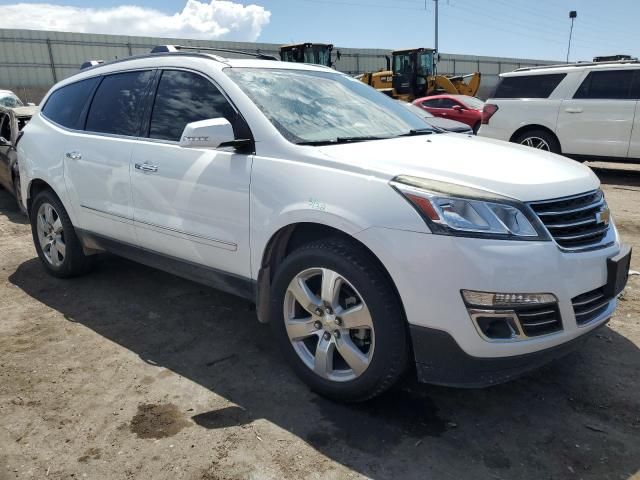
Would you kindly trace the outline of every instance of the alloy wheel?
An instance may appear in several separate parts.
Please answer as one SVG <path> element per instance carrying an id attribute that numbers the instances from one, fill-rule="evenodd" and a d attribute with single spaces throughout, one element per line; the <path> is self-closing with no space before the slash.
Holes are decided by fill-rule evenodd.
<path id="1" fill-rule="evenodd" d="M 529 147 L 538 149 L 546 151 L 551 151 L 550 146 L 547 141 L 542 138 L 538 137 L 527 137 L 521 141 L 521 144 Z"/>
<path id="2" fill-rule="evenodd" d="M 284 318 L 287 334 L 294 349 L 305 365 L 321 377 L 328 380 L 341 382 L 353 380 L 365 372 L 373 357 L 375 342 L 374 328 L 371 314 L 363 298 L 348 280 L 335 271 L 325 268 L 310 268 L 301 272 L 292 279 L 287 289 L 284 300 Z"/>
<path id="3" fill-rule="evenodd" d="M 58 213 L 52 205 L 45 202 L 39 208 L 37 214 L 37 231 L 38 239 L 43 255 L 48 262 L 55 267 L 61 266 L 64 261 L 66 252 L 66 247 L 63 228 L 61 219 Z"/>

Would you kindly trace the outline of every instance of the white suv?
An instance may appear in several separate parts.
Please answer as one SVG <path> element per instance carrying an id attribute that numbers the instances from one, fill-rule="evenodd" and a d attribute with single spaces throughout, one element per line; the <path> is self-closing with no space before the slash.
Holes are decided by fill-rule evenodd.
<path id="1" fill-rule="evenodd" d="M 259 321 L 269 321 L 287 359 L 303 380 L 323 395 L 347 401 L 365 400 L 389 388 L 413 361 L 420 380 L 444 385 L 483 386 L 506 381 L 569 351 L 610 318 L 625 282 L 631 252 L 621 245 L 595 174 L 581 164 L 544 152 L 464 135 L 433 132 L 421 119 L 391 99 L 360 82 L 328 68 L 255 59 L 228 59 L 205 53 L 182 50 L 130 58 L 84 70 L 53 87 L 19 143 L 22 195 L 29 209 L 35 246 L 45 268 L 54 276 L 67 277 L 88 271 L 97 252 L 109 251 L 255 301 Z"/>
<path id="2" fill-rule="evenodd" d="M 566 155 L 579 160 L 612 159 L 640 160 L 640 64 L 634 60 L 620 62 L 582 63 L 551 67 L 524 68 L 503 75 L 492 97 L 485 104 L 482 124 L 478 135 L 513 142 Z"/>

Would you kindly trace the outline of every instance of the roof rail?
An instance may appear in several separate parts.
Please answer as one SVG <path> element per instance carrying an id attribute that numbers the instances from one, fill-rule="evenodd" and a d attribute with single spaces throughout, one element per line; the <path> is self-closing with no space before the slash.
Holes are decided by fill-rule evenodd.
<path id="1" fill-rule="evenodd" d="M 610 61 L 586 62 L 581 62 L 562 64 L 554 64 L 519 68 L 513 71 L 517 72 L 535 70 L 545 69 L 549 68 L 572 67 L 578 67 L 600 65 L 634 64 L 640 62 L 637 58 L 633 58 L 629 59 Z"/>
<path id="2" fill-rule="evenodd" d="M 188 46 L 174 45 L 161 45 L 154 47 L 151 51 L 151 53 L 169 53 L 183 51 L 208 51 L 230 53 L 251 56 L 259 59 L 268 60 L 274 60 L 279 61 L 276 57 L 260 53 L 245 52 L 245 51 L 221 48 Z"/>
<path id="3" fill-rule="evenodd" d="M 80 69 L 81 70 L 99 65 L 103 64 L 105 60 L 88 60 L 90 61 L 86 61 L 81 64 Z"/>

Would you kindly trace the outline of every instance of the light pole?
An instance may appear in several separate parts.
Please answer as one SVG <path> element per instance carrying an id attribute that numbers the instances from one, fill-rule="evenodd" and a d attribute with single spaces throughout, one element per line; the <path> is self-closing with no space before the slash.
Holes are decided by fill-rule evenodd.
<path id="1" fill-rule="evenodd" d="M 434 0 L 435 4 L 435 44 L 434 46 L 437 54 L 438 51 L 438 29 L 439 15 L 438 6 L 439 0 Z"/>
<path id="2" fill-rule="evenodd" d="M 571 46 L 572 34 L 573 30 L 574 22 L 577 17 L 577 11 L 570 11 L 569 13 L 569 17 L 571 20 L 571 24 L 570 31 L 568 48 L 567 53 L 566 62 L 569 63 L 569 58 Z"/>

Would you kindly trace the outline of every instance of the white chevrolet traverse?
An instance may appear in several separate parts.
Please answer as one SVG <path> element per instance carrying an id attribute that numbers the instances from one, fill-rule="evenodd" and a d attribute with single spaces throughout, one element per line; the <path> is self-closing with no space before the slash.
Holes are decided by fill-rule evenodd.
<path id="1" fill-rule="evenodd" d="M 259 321 L 269 322 L 286 358 L 301 378 L 319 393 L 345 401 L 361 401 L 385 391 L 414 362 L 420 381 L 456 386 L 484 386 L 503 382 L 570 351 L 610 318 L 626 280 L 630 251 L 621 244 L 596 176 L 586 166 L 552 154 L 467 135 L 434 132 L 422 119 L 376 90 L 329 68 L 258 59 L 231 59 L 185 49 L 167 48 L 162 52 L 116 61 L 83 70 L 53 87 L 26 129 L 19 148 L 23 200 L 28 207 L 36 249 L 45 268 L 54 276 L 67 277 L 87 272 L 98 252 L 109 251 L 247 298 L 256 303 Z"/>

